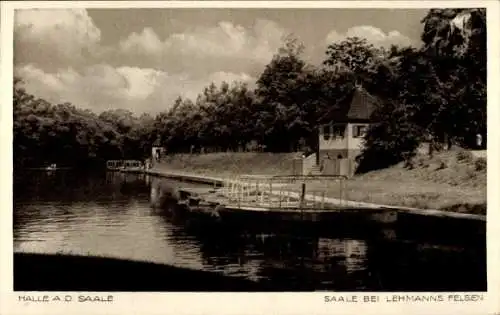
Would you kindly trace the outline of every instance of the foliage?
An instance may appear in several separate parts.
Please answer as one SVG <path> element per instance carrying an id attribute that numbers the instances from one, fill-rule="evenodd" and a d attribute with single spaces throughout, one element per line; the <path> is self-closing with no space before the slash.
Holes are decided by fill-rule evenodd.
<path id="1" fill-rule="evenodd" d="M 465 147 L 472 147 L 477 133 L 486 138 L 486 49 L 485 43 L 486 35 L 485 13 L 484 9 L 446 9 L 444 10 L 431 10 L 423 20 L 425 30 L 421 37 L 425 45 L 419 50 L 411 48 L 401 49 L 393 47 L 386 58 L 395 62 L 385 62 L 379 65 L 374 75 L 376 82 L 384 82 L 385 87 L 378 87 L 378 93 L 386 102 L 375 114 L 374 119 L 379 122 L 370 128 L 366 138 L 366 144 L 358 171 L 366 171 L 390 165 L 403 160 L 409 161 L 413 156 L 419 142 L 426 140 L 431 142 L 432 147 L 438 147 L 434 143 L 446 143 L 449 147 L 455 143 Z"/>
<path id="2" fill-rule="evenodd" d="M 327 49 L 326 52 L 327 57 L 323 63 L 327 67 L 335 72 L 345 72 L 353 74 L 358 82 L 368 84 L 372 83 L 372 79 L 376 71 L 378 65 L 384 60 L 385 52 L 382 48 L 377 48 L 373 45 L 368 43 L 366 39 L 362 39 L 357 37 L 350 37 L 340 42 L 330 44 Z"/>
<path id="3" fill-rule="evenodd" d="M 434 69 L 439 82 L 439 93 L 448 100 L 437 124 L 440 132 L 445 134 L 453 141 L 466 146 L 472 146 L 477 133 L 482 134 L 486 142 L 486 9 L 436 9 L 430 11 L 423 20 L 424 26 L 424 32 L 421 37 L 425 45 L 422 49 Z"/>
<path id="4" fill-rule="evenodd" d="M 13 117 L 13 132 L 14 162 L 16 166 L 26 166 L 37 167 L 53 163 L 84 166 L 107 159 L 132 158 L 143 158 L 145 148 L 150 148 L 148 140 L 152 131 L 148 127 L 148 117 L 134 118 L 130 112 L 118 111 L 104 112 L 99 116 L 87 110 L 81 110 L 68 103 L 53 105 L 42 99 L 38 99 L 26 92 L 20 79 L 16 78 L 14 82 Z"/>
<path id="5" fill-rule="evenodd" d="M 357 171 L 361 173 L 376 169 L 384 168 L 397 163 L 403 160 L 409 161 L 415 155 L 415 151 L 419 144 L 422 136 L 422 129 L 417 125 L 412 123 L 409 115 L 413 111 L 410 106 L 401 106 L 401 104 L 388 103 L 375 111 L 373 115 L 377 122 L 371 125 L 365 137 L 365 147 L 361 156 Z"/>
<path id="6" fill-rule="evenodd" d="M 482 157 L 475 160 L 475 170 L 477 171 L 481 171 L 486 169 L 487 167 L 487 162 L 486 158 L 482 158 Z"/>
<path id="7" fill-rule="evenodd" d="M 168 109 L 154 116 L 144 114 L 136 117 L 131 111 L 111 110 L 97 114 L 76 107 L 68 103 L 53 105 L 26 92 L 18 78 L 14 78 L 14 160 L 19 165 L 33 165 L 49 163 L 63 163 L 70 164 L 117 158 L 143 158 L 148 156 L 152 145 L 164 145 L 168 152 L 198 152 L 264 150 L 274 152 L 317 149 L 317 130 L 319 121 L 343 117 L 331 117 L 332 113 L 342 112 L 346 97 L 356 84 L 360 84 L 369 92 L 382 100 L 372 117 L 375 122 L 369 129 L 365 137 L 365 148 L 361 157 L 359 171 L 367 171 L 411 159 L 421 141 L 431 141 L 437 149 L 441 143 L 450 145 L 472 146 L 478 132 L 486 139 L 486 18 L 484 9 L 432 9 L 423 20 L 422 48 L 392 46 L 388 49 L 373 46 L 364 39 L 354 37 L 330 44 L 325 52 L 325 60 L 319 67 L 308 64 L 302 57 L 304 46 L 293 34 L 284 38 L 283 44 L 259 76 L 255 90 L 240 82 L 210 84 L 193 100 L 179 97 L 173 104 L 164 104 Z"/>

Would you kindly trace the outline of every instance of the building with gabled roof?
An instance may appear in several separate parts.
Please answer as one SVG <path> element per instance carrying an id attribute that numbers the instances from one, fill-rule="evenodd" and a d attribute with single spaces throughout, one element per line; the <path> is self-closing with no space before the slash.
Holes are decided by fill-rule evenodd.
<path id="1" fill-rule="evenodd" d="M 379 99 L 371 95 L 365 90 L 359 86 L 356 86 L 343 101 L 349 103 L 334 109 L 322 118 L 320 122 L 317 161 L 320 167 L 321 173 L 325 175 L 340 175 L 353 176 L 356 166 L 356 158 L 361 152 L 363 148 L 363 137 L 372 122 L 372 114 L 379 103 Z"/>

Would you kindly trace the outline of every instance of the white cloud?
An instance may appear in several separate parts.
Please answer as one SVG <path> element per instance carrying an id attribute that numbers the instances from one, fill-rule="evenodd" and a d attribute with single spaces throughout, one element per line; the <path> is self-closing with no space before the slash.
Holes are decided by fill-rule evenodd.
<path id="1" fill-rule="evenodd" d="M 257 20 L 252 30 L 246 29 L 242 26 L 225 21 L 219 22 L 216 26 L 209 28 L 198 27 L 182 33 L 176 33 L 161 41 L 156 33 L 150 28 L 146 28 L 140 33 L 133 33 L 120 42 L 120 51 L 124 54 L 141 54 L 148 57 L 158 57 L 162 55 L 181 55 L 190 57 L 244 59 L 267 63 L 281 44 L 281 38 L 286 34 L 284 29 L 274 22 L 267 20 Z"/>
<path id="2" fill-rule="evenodd" d="M 14 30 L 15 52 L 16 62 L 20 63 L 25 62 L 35 62 L 41 64 L 60 63 L 73 64 L 84 61 L 85 58 L 97 52 L 98 47 L 101 37 L 101 32 L 95 25 L 85 9 L 62 9 L 58 10 L 34 9 L 28 10 L 17 10 L 15 14 Z"/>
<path id="3" fill-rule="evenodd" d="M 141 33 L 132 32 L 126 39 L 121 41 L 119 45 L 119 49 L 123 52 L 127 54 L 140 54 L 156 56 L 160 54 L 164 48 L 163 44 L 154 30 L 148 27 L 144 29 Z"/>
<path id="4" fill-rule="evenodd" d="M 181 33 L 175 34 L 169 37 L 165 43 L 167 49 L 189 54 L 215 56 L 225 57 L 226 56 L 234 56 L 242 53 L 246 49 L 247 40 L 249 36 L 244 28 L 238 25 L 234 25 L 228 22 L 220 22 L 216 27 L 204 29 L 199 28 L 191 32 Z"/>
<path id="5" fill-rule="evenodd" d="M 210 73 L 249 73 L 255 77 L 270 60 L 281 44 L 281 39 L 285 33 L 284 29 L 274 22 L 267 20 L 256 20 L 252 27 L 245 27 L 225 21 L 220 22 L 212 27 L 199 27 L 189 28 L 182 32 L 172 34 L 165 38 L 160 38 L 152 27 L 146 27 L 142 31 L 131 33 L 114 46 L 104 46 L 101 40 L 101 32 L 85 9 L 53 9 L 49 10 L 20 10 L 15 13 L 15 66 L 32 65 L 33 69 L 42 70 L 49 74 L 69 75 L 68 68 L 72 69 L 92 81 L 93 86 L 100 81 L 105 88 L 111 81 L 100 78 L 100 74 L 83 73 L 87 71 L 103 71 L 108 74 L 103 66 L 91 66 L 97 64 L 106 64 L 115 68 L 113 71 L 132 72 L 134 68 L 143 69 L 154 69 L 168 73 L 170 77 L 180 76 L 184 73 L 188 73 L 192 81 L 207 80 Z M 147 89 L 137 88 L 136 95 L 147 95 Z"/>
<path id="6" fill-rule="evenodd" d="M 350 28 L 344 33 L 338 33 L 337 31 L 333 30 L 327 35 L 326 39 L 326 43 L 330 44 L 334 42 L 339 42 L 349 37 L 354 37 L 365 38 L 369 42 L 376 46 L 389 47 L 392 45 L 407 46 L 412 44 L 411 39 L 402 34 L 396 30 L 390 31 L 387 34 L 380 29 L 373 26 L 362 25 Z"/>
<path id="7" fill-rule="evenodd" d="M 168 108 L 179 95 L 193 99 L 210 83 L 241 81 L 253 84 L 257 80 L 253 77 L 270 60 L 280 45 L 285 30 L 275 23 L 267 20 L 257 20 L 252 28 L 247 28 L 228 22 L 221 22 L 210 28 L 197 27 L 161 39 L 152 28 L 146 27 L 142 31 L 131 34 L 113 47 L 104 47 L 101 42 L 101 32 L 85 10 L 20 10 L 15 13 L 15 73 L 24 80 L 28 92 L 54 103 L 70 102 L 79 107 L 91 109 L 97 112 L 111 108 L 129 109 L 135 112 L 157 112 Z"/>
<path id="8" fill-rule="evenodd" d="M 148 68 L 126 67 L 128 66 L 114 68 L 103 64 L 90 66 L 81 71 L 77 71 L 72 68 L 60 69 L 55 72 L 47 72 L 31 64 L 16 67 L 16 74 L 23 78 L 27 91 L 54 104 L 66 102 L 70 102 L 79 107 L 90 109 L 97 112 L 113 108 L 127 109 L 137 113 L 148 112 L 155 113 L 169 108 L 179 95 L 195 99 L 205 86 L 212 82 L 219 84 L 223 81 L 229 82 L 238 81 L 253 83 L 255 79 L 244 73 L 218 72 L 212 73 L 202 78 L 193 78 L 186 74 L 169 74 L 165 72 Z"/>

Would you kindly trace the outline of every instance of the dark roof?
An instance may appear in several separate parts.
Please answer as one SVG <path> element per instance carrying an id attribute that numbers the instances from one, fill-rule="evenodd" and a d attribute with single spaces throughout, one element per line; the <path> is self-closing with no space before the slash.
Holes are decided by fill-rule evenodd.
<path id="1" fill-rule="evenodd" d="M 338 122 L 355 121 L 365 121 L 370 120 L 372 114 L 376 107 L 379 103 L 379 99 L 373 96 L 361 87 L 355 87 L 346 97 L 341 103 L 340 109 L 336 108 L 333 109 L 325 115 L 323 117 L 320 121 L 320 123 Z M 342 106 L 342 102 L 344 104 L 348 103 L 348 106 Z"/>
<path id="2" fill-rule="evenodd" d="M 157 139 L 153 142 L 153 146 L 156 147 L 162 146 L 161 145 L 161 141 L 159 137 L 157 137 Z"/>
<path id="3" fill-rule="evenodd" d="M 369 120 L 378 102 L 376 98 L 364 90 L 359 88 L 355 88 L 353 95 L 351 99 L 351 102 L 347 116 L 347 119 L 352 120 L 350 119 L 357 120 Z"/>

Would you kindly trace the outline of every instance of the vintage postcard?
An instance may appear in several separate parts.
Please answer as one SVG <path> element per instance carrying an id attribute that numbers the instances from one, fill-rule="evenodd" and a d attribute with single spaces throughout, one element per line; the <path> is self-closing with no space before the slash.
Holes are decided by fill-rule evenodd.
<path id="1" fill-rule="evenodd" d="M 123 1 L 5 2 L 1 6 L 2 187 L 0 313 L 5 314 L 315 314 L 500 314 L 498 161 L 499 75 L 499 3 L 495 1 Z"/>

